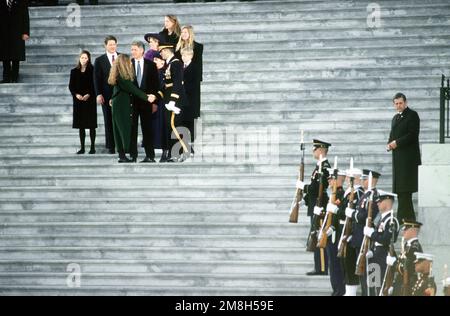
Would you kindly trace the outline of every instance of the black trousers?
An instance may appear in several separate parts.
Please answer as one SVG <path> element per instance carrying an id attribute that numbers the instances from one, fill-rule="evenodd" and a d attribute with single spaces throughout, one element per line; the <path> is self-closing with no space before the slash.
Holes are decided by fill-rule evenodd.
<path id="1" fill-rule="evenodd" d="M 355 275 L 357 256 L 356 249 L 348 244 L 347 243 L 346 254 L 345 258 L 341 258 L 345 279 L 345 284 L 348 285 L 359 285 L 360 283 L 359 276 Z"/>
<path id="2" fill-rule="evenodd" d="M 105 99 L 105 103 L 102 107 L 103 115 L 104 119 L 105 133 L 105 147 L 110 150 L 114 150 L 115 148 L 115 143 L 113 131 L 112 118 L 112 108 L 109 104 L 110 99 Z"/>
<path id="3" fill-rule="evenodd" d="M 133 158 L 138 158 L 138 145 L 137 141 L 138 137 L 138 129 L 139 119 L 140 117 L 141 128 L 146 156 L 151 159 L 155 159 L 155 152 L 153 142 L 152 114 L 152 105 L 148 103 L 145 104 L 137 103 L 133 105 L 131 131 L 130 156 Z"/>
<path id="4" fill-rule="evenodd" d="M 374 281 L 374 283 L 370 284 L 369 291 L 369 296 L 378 296 L 381 290 L 381 288 L 387 267 L 386 260 L 388 254 L 388 250 L 386 247 L 378 246 L 373 249 L 374 254 L 373 258 L 369 259 L 370 264 L 374 264 L 379 268 L 368 272 L 372 275 L 369 277 L 371 281 Z"/>
<path id="5" fill-rule="evenodd" d="M 402 224 L 404 219 L 406 219 L 415 220 L 416 218 L 413 204 L 412 199 L 412 192 L 401 192 L 397 193 L 398 197 L 398 201 L 397 218 L 400 224 Z"/>
<path id="6" fill-rule="evenodd" d="M 20 64 L 20 61 L 3 61 L 3 79 L 6 81 L 16 81 L 18 80 Z"/>
<path id="7" fill-rule="evenodd" d="M 333 244 L 331 235 L 330 236 L 327 242 L 326 251 L 329 262 L 328 264 L 329 268 L 330 280 L 333 291 L 333 296 L 343 296 L 345 293 L 345 289 L 344 274 L 340 262 L 339 258 L 337 257 L 338 247 L 338 239 Z"/>
<path id="8" fill-rule="evenodd" d="M 166 127 L 166 131 L 163 136 L 162 145 L 163 149 L 169 150 L 169 157 L 178 158 L 183 151 L 182 146 L 177 139 L 174 134 L 172 139 L 172 129 L 171 124 L 172 112 L 164 109 L 165 113 Z M 175 115 L 174 124 L 180 136 L 183 140 L 185 144 L 188 148 L 189 153 L 190 149 L 189 141 L 185 140 L 186 139 L 183 134 L 183 129 L 187 128 L 180 119 L 180 115 Z"/>

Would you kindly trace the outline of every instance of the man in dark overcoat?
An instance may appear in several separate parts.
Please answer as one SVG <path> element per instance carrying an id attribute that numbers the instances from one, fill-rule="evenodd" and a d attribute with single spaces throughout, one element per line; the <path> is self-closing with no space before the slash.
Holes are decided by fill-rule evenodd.
<path id="1" fill-rule="evenodd" d="M 402 93 L 398 93 L 393 97 L 393 102 L 397 112 L 392 121 L 392 125 L 388 143 L 387 150 L 392 151 L 393 181 L 393 192 L 398 194 L 398 209 L 397 218 L 401 223 L 405 218 L 412 219 L 416 219 L 412 199 L 412 194 L 418 191 L 418 167 L 421 163 L 419 143 L 420 121 L 418 113 L 408 107 L 406 96 Z"/>
<path id="2" fill-rule="evenodd" d="M 2 83 L 17 83 L 19 78 L 19 69 L 20 61 L 25 61 L 25 41 L 29 39 L 30 31 L 28 1 L 24 0 L 0 0 L 0 59 L 3 63 L 3 78 Z"/>

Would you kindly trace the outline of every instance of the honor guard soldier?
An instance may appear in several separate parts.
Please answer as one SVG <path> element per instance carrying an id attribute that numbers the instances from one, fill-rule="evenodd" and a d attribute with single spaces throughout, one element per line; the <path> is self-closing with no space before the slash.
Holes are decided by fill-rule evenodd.
<path id="1" fill-rule="evenodd" d="M 386 259 L 388 255 L 389 247 L 391 242 L 396 240 L 398 235 L 400 225 L 394 216 L 393 205 L 397 195 L 393 193 L 378 190 L 377 194 L 374 201 L 376 203 L 380 213 L 376 219 L 374 224 L 374 228 L 370 227 L 364 227 L 364 234 L 371 239 L 373 256 L 369 261 L 370 264 L 376 264 L 376 267 L 373 272 L 370 272 L 369 279 L 374 281 L 370 289 L 370 296 L 378 296 L 381 288 L 382 280 L 386 271 Z"/>
<path id="2" fill-rule="evenodd" d="M 308 209 L 307 215 L 311 218 L 311 225 L 313 225 L 313 221 L 314 215 L 320 216 L 324 215 L 324 206 L 326 206 L 329 198 L 326 192 L 328 185 L 329 170 L 331 167 L 327 158 L 328 150 L 331 144 L 329 143 L 314 139 L 313 142 L 313 156 L 317 163 L 311 177 L 311 183 L 307 184 L 301 181 L 297 181 L 297 188 L 303 190 L 305 203 Z M 318 247 L 314 252 L 314 270 L 307 273 L 307 275 L 328 275 L 328 260 L 325 251 Z M 321 203 L 322 207 L 318 207 L 316 204 L 319 194 L 320 183 L 323 183 L 323 194 Z M 319 176 L 319 171 L 321 171 L 322 177 Z"/>
<path id="3" fill-rule="evenodd" d="M 176 114 L 175 119 L 175 127 L 179 125 L 182 121 L 182 115 L 179 114 L 186 109 L 186 97 L 183 85 L 183 63 L 175 57 L 173 44 L 161 43 L 159 47 L 161 55 L 166 62 L 166 70 L 164 74 L 164 90 L 158 92 L 159 96 L 164 100 L 165 108 L 165 116 L 167 129 L 163 138 L 163 154 L 160 162 L 173 162 L 177 161 L 176 157 L 171 156 L 172 148 L 176 142 L 171 139 L 172 132 L 171 121 L 172 112 Z"/>
<path id="4" fill-rule="evenodd" d="M 433 255 L 424 253 L 417 252 L 419 253 L 415 253 L 416 257 L 415 264 L 415 270 L 418 275 L 418 278 L 416 282 L 412 287 L 411 294 L 413 296 L 435 296 L 437 287 L 433 276 L 432 275 L 432 271 Z"/>
<path id="5" fill-rule="evenodd" d="M 345 286 L 343 269 L 337 256 L 339 237 L 341 235 L 342 227 L 338 215 L 339 208 L 340 208 L 344 201 L 344 197 L 345 191 L 343 186 L 346 176 L 345 170 L 337 170 L 331 169 L 329 178 L 328 180 L 330 189 L 336 187 L 336 195 L 334 199 L 334 205 L 331 198 L 327 206 L 327 212 L 333 215 L 331 226 L 327 229 L 326 233 L 328 236 L 326 250 L 330 275 L 330 280 L 333 292 L 332 291 L 332 296 L 343 296 L 345 293 Z"/>
<path id="6" fill-rule="evenodd" d="M 375 197 L 377 193 L 376 185 L 381 174 L 375 171 L 367 169 L 363 169 L 362 184 L 365 191 L 358 204 L 356 210 L 348 209 L 346 211 L 346 216 L 352 218 L 352 237 L 349 244 L 356 250 L 356 257 L 358 257 L 363 242 L 364 236 L 363 230 L 366 225 L 366 221 L 368 217 L 368 210 L 369 202 L 372 192 Z M 365 275 L 361 275 L 360 280 L 362 295 L 367 297 L 367 280 Z M 375 218 L 378 213 L 378 208 L 376 203 L 373 203 L 373 211 L 372 218 Z"/>
<path id="7" fill-rule="evenodd" d="M 410 296 L 412 286 L 417 282 L 417 274 L 415 270 L 416 253 L 420 253 L 423 252 L 422 247 L 419 242 L 418 237 L 419 232 L 422 225 L 421 223 L 414 220 L 404 220 L 402 228 L 403 235 L 402 246 L 402 250 L 399 258 L 388 256 L 386 260 L 387 265 L 395 266 L 397 272 L 394 283 L 394 296 Z"/>
<path id="8" fill-rule="evenodd" d="M 346 216 L 346 210 L 349 209 L 347 213 L 352 214 L 355 212 L 355 207 L 359 202 L 365 191 L 361 184 L 362 170 L 355 168 L 346 170 L 346 182 L 348 186 L 344 194 L 344 199 L 339 207 L 337 217 L 339 220 L 339 227 L 337 236 L 341 237 L 338 243 L 338 254 L 340 253 L 341 266 L 343 267 L 345 290 L 345 296 L 356 296 L 357 288 L 360 283 L 359 277 L 355 275 L 357 256 L 357 252 L 350 242 L 352 238 L 352 218 Z M 353 199 L 351 202 L 350 200 L 352 193 L 352 184 L 353 186 Z"/>

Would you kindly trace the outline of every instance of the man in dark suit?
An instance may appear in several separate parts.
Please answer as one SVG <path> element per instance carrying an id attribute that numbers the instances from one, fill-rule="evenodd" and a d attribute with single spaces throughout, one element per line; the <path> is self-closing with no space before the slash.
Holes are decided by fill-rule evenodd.
<path id="1" fill-rule="evenodd" d="M 24 0 L 4 0 L 0 2 L 0 59 L 3 63 L 3 79 L 1 83 L 18 83 L 20 61 L 25 61 L 25 41 L 29 40 L 30 31 L 28 1 Z"/>
<path id="2" fill-rule="evenodd" d="M 135 85 L 148 95 L 153 95 L 154 104 L 150 104 L 135 97 L 133 101 L 132 125 L 130 151 L 130 155 L 133 161 L 136 162 L 138 155 L 137 145 L 138 131 L 138 122 L 140 117 L 143 140 L 146 156 L 141 162 L 146 163 L 154 163 L 155 154 L 153 142 L 152 114 L 157 111 L 157 105 L 158 101 L 157 97 L 159 89 L 159 75 L 155 63 L 144 59 L 144 55 L 145 49 L 144 44 L 140 41 L 136 41 L 131 44 L 131 54 L 133 58 L 132 61 L 136 76 L 134 81 Z"/>
<path id="3" fill-rule="evenodd" d="M 106 52 L 95 60 L 94 71 L 94 83 L 97 99 L 97 103 L 102 106 L 105 128 L 105 146 L 111 155 L 115 153 L 115 146 L 112 123 L 112 110 L 109 104 L 112 94 L 112 86 L 108 85 L 108 80 L 112 64 L 116 60 L 118 55 L 117 50 L 117 39 L 113 36 L 107 36 L 104 41 Z"/>
<path id="4" fill-rule="evenodd" d="M 392 100 L 398 113 L 393 117 L 391 130 L 387 147 L 387 151 L 392 151 L 393 167 L 393 192 L 398 194 L 398 204 L 397 217 L 401 223 L 405 218 L 412 219 L 416 219 L 412 199 L 412 194 L 418 191 L 418 167 L 421 163 L 419 143 L 420 119 L 417 112 L 408 107 L 406 96 L 401 93 L 397 93 Z"/>

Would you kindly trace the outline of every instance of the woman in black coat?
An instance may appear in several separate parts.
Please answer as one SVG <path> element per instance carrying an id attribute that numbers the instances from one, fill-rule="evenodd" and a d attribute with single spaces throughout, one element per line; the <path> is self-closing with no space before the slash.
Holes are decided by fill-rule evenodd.
<path id="1" fill-rule="evenodd" d="M 91 63 L 91 57 L 89 52 L 84 50 L 80 54 L 77 67 L 71 70 L 69 89 L 73 97 L 73 123 L 72 127 L 79 130 L 81 148 L 76 154 L 85 154 L 85 138 L 86 136 L 85 129 L 90 129 L 91 148 L 88 154 L 95 154 L 95 143 L 97 123 L 97 111 L 95 94 L 94 90 L 93 73 L 93 67 Z"/>

